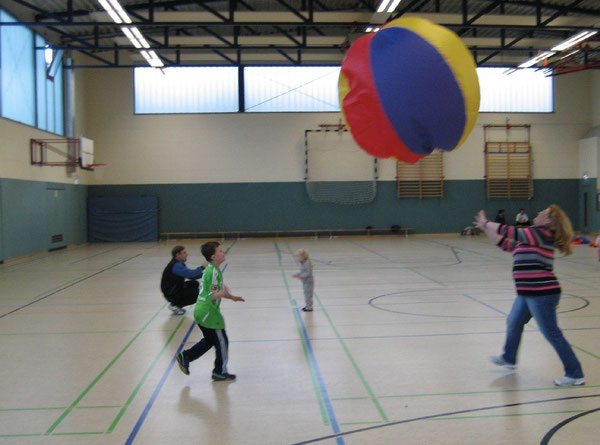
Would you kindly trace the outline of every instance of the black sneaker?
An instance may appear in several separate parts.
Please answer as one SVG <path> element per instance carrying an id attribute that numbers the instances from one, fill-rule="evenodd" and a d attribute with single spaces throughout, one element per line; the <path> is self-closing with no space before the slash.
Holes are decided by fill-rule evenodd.
<path id="1" fill-rule="evenodd" d="M 189 369 L 189 363 L 185 358 L 182 351 L 177 355 L 176 359 L 180 369 L 185 375 L 189 375 L 190 374 Z"/>
<path id="2" fill-rule="evenodd" d="M 311 308 L 305 307 L 301 309 L 303 310 L 301 311 L 307 312 L 311 312 L 314 310 Z"/>
<path id="3" fill-rule="evenodd" d="M 212 375 L 212 379 L 215 381 L 219 381 L 234 380 L 236 379 L 236 375 L 227 373 L 218 374 L 220 373 L 213 372 Z"/>

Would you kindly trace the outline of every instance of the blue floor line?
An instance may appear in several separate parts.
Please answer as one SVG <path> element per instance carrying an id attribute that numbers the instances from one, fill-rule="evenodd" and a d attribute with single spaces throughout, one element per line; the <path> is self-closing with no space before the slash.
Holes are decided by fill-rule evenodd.
<path id="1" fill-rule="evenodd" d="M 508 314 L 498 309 L 493 306 L 481 301 L 476 298 L 466 294 L 462 294 L 466 297 L 476 302 L 493 310 L 494 311 L 499 313 L 505 316 L 509 315 Z"/>
<path id="2" fill-rule="evenodd" d="M 151 408 L 152 408 L 153 404 L 161 390 L 176 361 L 176 357 L 183 349 L 196 324 L 195 320 L 182 340 L 176 352 L 160 380 L 157 386 L 136 423 L 132 431 L 124 444 L 129 445 L 133 443 Z M 227 269 L 228 263 L 222 268 L 222 273 Z"/>
<path id="3" fill-rule="evenodd" d="M 329 397 L 323 380 L 322 375 L 315 356 L 310 339 L 309 338 L 304 321 L 300 313 L 300 309 L 296 306 L 294 309 L 295 314 L 299 322 L 313 369 L 318 383 L 321 394 L 334 434 L 337 434 L 341 432 Z M 338 445 L 344 445 L 344 441 L 343 437 L 337 437 L 336 441 Z"/>
<path id="4" fill-rule="evenodd" d="M 194 321 L 179 346 L 169 365 L 165 371 L 155 390 L 149 400 L 126 441 L 125 444 L 128 445 L 132 444 L 145 420 L 153 404 L 161 390 L 176 361 L 176 357 L 183 348 L 193 330 L 195 323 Z"/>

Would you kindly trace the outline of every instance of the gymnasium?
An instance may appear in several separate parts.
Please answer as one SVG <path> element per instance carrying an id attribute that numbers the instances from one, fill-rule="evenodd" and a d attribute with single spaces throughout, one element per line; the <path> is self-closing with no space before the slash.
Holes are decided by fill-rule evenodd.
<path id="1" fill-rule="evenodd" d="M 597 0 L 207 0 L 0 0 L 0 444 L 175 444 L 181 442 L 227 444 L 592 444 L 600 438 L 600 261 L 594 242 L 600 231 L 600 5 Z M 473 127 L 456 149 L 436 150 L 414 163 L 372 156 L 359 145 L 340 105 L 340 69 L 351 46 L 365 36 L 383 35 L 385 23 L 402 18 L 427 20 L 457 34 L 476 66 L 481 102 Z M 557 321 L 585 371 L 585 386 L 559 387 L 552 382 L 564 374 L 560 361 L 533 319 L 525 326 L 516 370 L 491 364 L 490 357 L 501 354 L 515 293 L 511 257 L 473 227 L 476 214 L 483 209 L 491 222 L 501 209 L 511 225 L 522 208 L 531 220 L 551 204 L 559 205 L 569 217 L 578 240 L 570 256 L 555 253 L 554 269 L 562 288 Z M 218 240 L 225 251 L 224 283 L 245 302 L 222 301 L 229 343 L 229 367 L 238 377 L 228 382 L 211 381 L 214 350 L 190 364 L 190 376 L 180 372 L 175 357 L 203 338 L 190 305 L 182 316 L 173 314 L 161 292 L 160 277 L 175 245 L 186 246 L 189 269 L 203 265 L 202 244 Z M 298 273 L 297 249 L 308 250 L 314 273 L 314 311 L 305 313 L 302 285 L 292 277 Z M 434 109 L 445 102 L 407 83 L 414 103 Z M 424 60 L 422 51 L 411 51 L 409 59 L 388 61 L 401 67 Z M 447 122 L 429 119 L 434 128 Z"/>

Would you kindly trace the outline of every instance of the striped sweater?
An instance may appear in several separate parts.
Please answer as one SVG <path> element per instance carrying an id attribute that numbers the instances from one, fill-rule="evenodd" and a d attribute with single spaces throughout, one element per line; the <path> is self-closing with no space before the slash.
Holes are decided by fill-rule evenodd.
<path id="1" fill-rule="evenodd" d="M 515 281 L 517 293 L 522 296 L 536 296 L 560 294 L 561 290 L 558 280 L 553 272 L 554 250 L 554 233 L 543 226 L 534 226 L 523 228 L 518 228 L 506 225 L 499 225 L 497 232 L 502 237 L 498 244 L 500 248 L 513 254 L 513 277 Z"/>

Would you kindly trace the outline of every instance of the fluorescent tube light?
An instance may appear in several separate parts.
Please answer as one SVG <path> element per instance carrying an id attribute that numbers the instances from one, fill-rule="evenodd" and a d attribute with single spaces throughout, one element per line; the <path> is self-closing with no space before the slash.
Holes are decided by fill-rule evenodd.
<path id="1" fill-rule="evenodd" d="M 581 50 L 577 49 L 575 50 L 570 52 L 564 56 L 557 60 L 559 61 L 568 58 L 572 56 L 580 51 Z"/>
<path id="2" fill-rule="evenodd" d="M 370 32 L 374 29 L 371 27 L 367 27 L 365 31 L 366 32 Z"/>
<path id="3" fill-rule="evenodd" d="M 389 8 L 387 10 L 388 13 L 390 13 L 394 12 L 396 8 L 397 8 L 401 1 L 402 0 L 394 0 L 391 4 Z"/>
<path id="4" fill-rule="evenodd" d="M 131 31 L 133 34 L 144 48 L 150 48 L 150 46 L 141 33 L 138 29 L 137 27 L 133 27 L 132 26 Z"/>
<path id="5" fill-rule="evenodd" d="M 384 12 L 388 5 L 390 1 L 391 0 L 382 0 L 377 10 L 378 13 Z"/>
<path id="6" fill-rule="evenodd" d="M 553 51 L 547 51 L 525 62 L 518 66 L 520 68 L 526 68 L 530 67 L 547 58 L 555 54 L 555 52 Z"/>
<path id="7" fill-rule="evenodd" d="M 142 45 L 134 36 L 129 28 L 125 27 L 121 27 L 122 31 L 134 46 L 138 49 L 142 47 Z"/>
<path id="8" fill-rule="evenodd" d="M 577 44 L 583 41 L 596 34 L 598 31 L 588 30 L 590 31 L 584 31 L 570 38 L 551 48 L 552 51 L 562 51 L 568 49 Z"/>
<path id="9" fill-rule="evenodd" d="M 117 13 L 112 7 L 113 6 L 109 5 L 107 0 L 98 0 L 101 5 L 106 11 L 115 23 L 119 24 L 123 22 Z"/>
<path id="10" fill-rule="evenodd" d="M 123 22 L 128 23 L 132 23 L 132 22 L 128 15 L 122 7 L 117 0 L 108 0 L 110 3 L 112 7 L 117 13 L 123 21 Z"/>
<path id="11" fill-rule="evenodd" d="M 140 52 L 142 55 L 151 66 L 156 67 L 160 67 L 164 66 L 163 62 L 158 58 L 157 54 L 153 51 L 151 51 L 141 50 Z"/>

